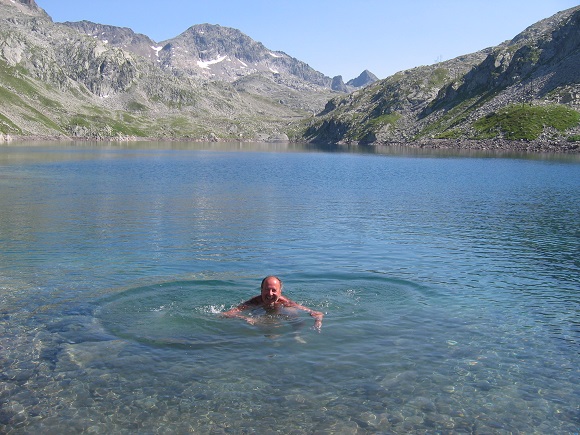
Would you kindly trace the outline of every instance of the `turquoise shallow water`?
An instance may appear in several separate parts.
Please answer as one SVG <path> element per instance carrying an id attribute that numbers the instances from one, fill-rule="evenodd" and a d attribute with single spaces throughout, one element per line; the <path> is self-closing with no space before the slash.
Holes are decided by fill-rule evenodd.
<path id="1" fill-rule="evenodd" d="M 0 433 L 575 433 L 580 429 L 579 346 L 580 161 L 575 157 L 435 153 L 319 148 L 298 145 L 208 144 L 135 144 L 130 147 L 102 144 L 46 145 L 0 148 Z M 320 333 L 309 316 L 261 316 L 258 326 L 219 317 L 219 313 L 256 294 L 263 275 L 280 274 L 288 297 L 326 314 Z"/>

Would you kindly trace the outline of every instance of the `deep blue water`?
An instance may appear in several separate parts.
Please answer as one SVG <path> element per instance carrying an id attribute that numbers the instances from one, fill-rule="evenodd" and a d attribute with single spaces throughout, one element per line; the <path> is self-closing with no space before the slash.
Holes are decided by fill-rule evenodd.
<path id="1" fill-rule="evenodd" d="M 580 343 L 580 158 L 562 156 L 463 154 L 260 144 L 109 144 L 44 145 L 0 147 L 0 433 L 577 433 L 580 429 L 579 347 Z M 326 314 L 320 333 L 312 328 L 313 319 L 264 316 L 258 326 L 219 317 L 219 313 L 258 293 L 261 278 L 276 273 L 284 282 L 284 295 Z"/>

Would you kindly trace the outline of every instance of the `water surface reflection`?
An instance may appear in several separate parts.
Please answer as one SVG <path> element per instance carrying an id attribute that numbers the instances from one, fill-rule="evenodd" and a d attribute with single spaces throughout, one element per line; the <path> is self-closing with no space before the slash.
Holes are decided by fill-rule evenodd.
<path id="1" fill-rule="evenodd" d="M 280 428 L 293 433 L 535 433 L 572 433 L 578 431 L 578 303 L 578 233 L 580 178 L 577 157 L 516 156 L 379 148 L 319 147 L 295 144 L 206 144 L 190 143 L 70 144 L 0 147 L 0 431 L 4 433 L 261 432 Z M 281 274 L 290 298 L 327 314 L 320 334 L 307 318 L 266 318 L 258 328 L 218 314 L 254 294 L 263 275 L 272 273 Z"/>

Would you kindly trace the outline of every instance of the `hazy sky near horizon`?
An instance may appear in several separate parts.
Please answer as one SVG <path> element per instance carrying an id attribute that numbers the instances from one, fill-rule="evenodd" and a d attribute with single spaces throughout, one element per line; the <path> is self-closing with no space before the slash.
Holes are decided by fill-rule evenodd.
<path id="1" fill-rule="evenodd" d="M 448 59 L 496 45 L 512 38 L 529 26 L 558 12 L 578 5 L 578 0 L 336 0 L 246 0 L 112 0 L 84 1 L 74 0 L 35 0 L 56 22 L 86 20 L 98 23 L 130 28 L 159 42 L 171 39 L 196 24 L 207 23 L 236 28 L 272 50 L 281 51 L 304 62 L 328 76 L 342 75 L 345 82 L 358 76 L 363 70 L 368 69 L 380 78 L 385 78 L 399 71 Z"/>

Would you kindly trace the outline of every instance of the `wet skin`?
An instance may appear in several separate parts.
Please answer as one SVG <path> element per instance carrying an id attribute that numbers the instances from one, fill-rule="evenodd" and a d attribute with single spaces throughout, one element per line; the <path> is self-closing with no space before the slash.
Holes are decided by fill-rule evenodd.
<path id="1" fill-rule="evenodd" d="M 251 324 L 255 324 L 257 319 L 243 314 L 243 312 L 260 307 L 264 308 L 268 314 L 274 313 L 278 313 L 284 308 L 290 308 L 302 310 L 308 312 L 315 320 L 314 328 L 320 330 L 324 314 L 299 304 L 287 298 L 282 295 L 282 285 L 279 279 L 275 277 L 267 277 L 263 282 L 261 288 L 261 294 L 256 296 L 232 309 L 221 314 L 226 317 L 235 317 L 240 318 Z"/>

